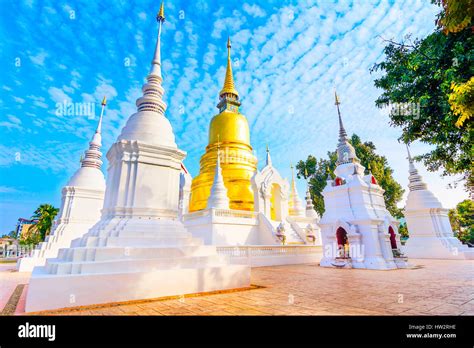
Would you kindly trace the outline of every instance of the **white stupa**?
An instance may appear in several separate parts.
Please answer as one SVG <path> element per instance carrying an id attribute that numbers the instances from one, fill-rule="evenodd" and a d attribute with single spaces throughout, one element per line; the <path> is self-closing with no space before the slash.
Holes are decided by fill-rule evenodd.
<path id="1" fill-rule="evenodd" d="M 189 213 L 189 201 L 192 181 L 192 177 L 184 165 L 183 163 L 182 166 L 180 175 L 179 204 L 179 217 L 181 221 L 183 215 Z"/>
<path id="2" fill-rule="evenodd" d="M 448 215 L 448 209 L 443 208 L 441 204 L 431 191 L 427 187 L 415 166 L 407 145 L 409 164 L 409 192 L 406 203 L 405 210 L 405 215 L 409 236 L 404 248 L 406 255 L 412 258 L 447 259 L 474 259 L 474 250 L 463 244 L 454 236 Z"/>
<path id="3" fill-rule="evenodd" d="M 107 186 L 101 220 L 82 238 L 74 241 L 70 249 L 61 249 L 57 259 L 48 259 L 45 266 L 35 268 L 30 281 L 26 301 L 26 312 L 75 306 L 154 298 L 165 296 L 246 287 L 250 285 L 250 270 L 248 266 L 229 265 L 217 253 L 215 246 L 203 245 L 202 240 L 193 237 L 184 227 L 178 216 L 178 206 L 181 165 L 186 152 L 178 149 L 170 122 L 165 116 L 166 105 L 162 99 L 164 91 L 162 84 L 160 49 L 161 28 L 165 18 L 162 4 L 157 19 L 159 23 L 158 38 L 151 70 L 143 87 L 143 96 L 136 101 L 138 111 L 130 117 L 118 138 L 106 155 L 109 161 Z"/>
<path id="4" fill-rule="evenodd" d="M 220 152 L 218 148 L 217 155 L 216 166 L 214 179 L 213 184 L 211 188 L 211 193 L 208 200 L 207 207 L 209 209 L 229 209 L 229 199 L 227 195 L 227 190 L 224 184 L 224 181 L 222 175 L 222 170 L 220 164 Z"/>
<path id="5" fill-rule="evenodd" d="M 406 259 L 400 255 L 399 246 L 398 221 L 392 217 L 386 208 L 383 195 L 384 191 L 378 184 L 372 174 L 364 175 L 365 168 L 361 165 L 353 147 L 349 142 L 343 125 L 339 107 L 340 103 L 336 93 L 335 97 L 339 120 L 339 141 L 337 149 L 337 166 L 334 172 L 337 177 L 333 180 L 328 176 L 327 184 L 322 193 L 324 197 L 325 211 L 320 221 L 323 249 L 323 257 L 319 265 L 326 267 L 360 268 L 384 270 L 407 267 Z"/>
<path id="6" fill-rule="evenodd" d="M 296 183 L 294 175 L 294 168 L 292 164 L 291 166 L 291 170 L 292 176 L 290 193 L 289 202 L 289 215 L 292 216 L 305 216 L 306 214 L 305 209 L 300 198 L 297 190 Z"/>
<path id="7" fill-rule="evenodd" d="M 102 102 L 102 109 L 97 128 L 94 135 L 89 143 L 89 147 L 81 161 L 81 166 L 71 178 L 67 184 L 62 190 L 62 201 L 58 219 L 50 235 L 46 237 L 45 241 L 38 244 L 30 257 L 25 257 L 18 260 L 17 265 L 18 272 L 31 272 L 35 266 L 43 266 L 48 258 L 53 258 L 57 257 L 59 248 L 66 248 L 70 246 L 72 240 L 83 236 L 93 225 L 99 221 L 104 200 L 105 186 L 105 179 L 101 169 L 102 163 L 101 159 L 102 155 L 100 149 L 102 145 L 101 140 L 101 132 L 102 120 L 106 103 L 105 96 Z"/>
<path id="8" fill-rule="evenodd" d="M 306 217 L 315 219 L 319 222 L 320 217 L 314 208 L 314 206 L 312 200 L 309 183 L 307 185 L 306 198 L 305 196 L 306 204 L 305 213 Z"/>

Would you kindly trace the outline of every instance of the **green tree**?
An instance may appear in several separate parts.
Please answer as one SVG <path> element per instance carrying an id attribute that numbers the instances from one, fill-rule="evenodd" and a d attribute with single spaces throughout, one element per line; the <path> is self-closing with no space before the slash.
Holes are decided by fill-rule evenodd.
<path id="1" fill-rule="evenodd" d="M 371 142 L 362 142 L 359 136 L 354 134 L 349 141 L 355 149 L 357 157 L 361 160 L 361 163 L 364 167 L 369 168 L 379 184 L 385 191 L 384 197 L 387 208 L 394 217 L 401 218 L 403 215 L 397 204 L 402 198 L 404 191 L 399 183 L 396 182 L 393 177 L 393 171 L 388 165 L 386 158 L 377 154 L 375 145 Z M 326 185 L 328 175 L 334 178 L 333 172 L 336 167 L 337 154 L 334 150 L 333 152 L 328 152 L 328 159 L 317 159 L 313 156 L 309 155 L 306 161 L 299 161 L 296 166 L 298 178 L 309 178 L 310 191 L 313 199 L 313 203 L 317 212 L 321 215 L 324 213 L 324 201 L 321 193 Z"/>
<path id="2" fill-rule="evenodd" d="M 42 238 L 41 240 L 41 235 L 38 231 L 34 230 L 33 230 L 26 236 L 21 236 L 23 237 L 19 240 L 19 244 L 21 245 L 32 246 L 37 244 L 44 240 Z"/>
<path id="3" fill-rule="evenodd" d="M 402 128 L 401 140 L 408 143 L 418 140 L 433 145 L 432 150 L 416 158 L 422 160 L 430 171 L 442 170 L 444 175 L 453 175 L 462 174 L 467 189 L 471 190 L 473 186 L 473 133 L 472 120 L 474 87 L 471 79 L 474 71 L 474 35 L 472 35 L 472 16 L 462 11 L 466 1 L 449 0 L 435 3 L 443 4 L 444 8 L 438 18 L 439 28 L 422 40 L 411 41 L 408 36 L 401 44 L 388 40 L 388 45 L 384 48 L 385 60 L 374 65 L 371 71 L 380 71 L 384 74 L 375 80 L 375 86 L 383 90 L 383 94 L 375 101 L 378 107 L 393 107 L 390 114 L 391 124 Z M 417 105 L 411 112 L 406 112 L 406 105 Z M 467 26 L 465 18 L 470 18 Z M 472 5 L 469 12 L 472 14 Z"/>
<path id="4" fill-rule="evenodd" d="M 438 5 L 443 7 L 443 9 L 438 16 L 437 24 L 441 27 L 446 34 L 459 32 L 469 26 L 474 16 L 474 0 L 437 0 L 432 1 Z"/>
<path id="5" fill-rule="evenodd" d="M 309 180 L 310 191 L 315 209 L 321 217 L 324 211 L 324 201 L 321 193 L 326 185 L 326 180 L 328 176 L 328 167 L 331 174 L 335 168 L 335 164 L 337 157 L 335 152 L 328 152 L 327 154 L 329 159 L 318 159 L 311 155 L 309 155 L 306 161 L 300 161 L 296 164 L 297 176 L 299 178 L 303 177 Z"/>
<path id="6" fill-rule="evenodd" d="M 474 243 L 474 201 L 467 199 L 457 204 L 457 206 L 449 211 L 449 216 L 452 228 L 456 235 L 459 240 L 465 243 L 467 242 Z"/>
<path id="7" fill-rule="evenodd" d="M 45 237 L 50 233 L 53 222 L 55 217 L 60 210 L 49 204 L 41 204 L 35 211 L 32 219 L 39 221 L 32 227 L 33 229 L 32 234 L 39 234 L 39 241 L 44 241 Z"/>
<path id="8" fill-rule="evenodd" d="M 4 234 L 0 237 L 3 238 L 12 238 L 16 239 L 16 233 L 17 235 L 16 231 L 12 231 L 7 234 Z"/>
<path id="9" fill-rule="evenodd" d="M 407 227 L 406 221 L 402 221 L 400 225 L 398 231 L 401 237 L 401 241 L 404 242 L 409 236 L 409 235 Z"/>

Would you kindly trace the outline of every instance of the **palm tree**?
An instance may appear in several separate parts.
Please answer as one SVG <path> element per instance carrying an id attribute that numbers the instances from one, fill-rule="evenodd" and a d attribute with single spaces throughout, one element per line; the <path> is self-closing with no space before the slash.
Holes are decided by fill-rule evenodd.
<path id="1" fill-rule="evenodd" d="M 44 241 L 45 237 L 50 233 L 53 222 L 55 217 L 58 213 L 59 209 L 49 204 L 41 204 L 35 211 L 32 217 L 33 220 L 38 220 L 34 227 L 34 232 L 39 233 L 40 237 L 40 241 Z"/>

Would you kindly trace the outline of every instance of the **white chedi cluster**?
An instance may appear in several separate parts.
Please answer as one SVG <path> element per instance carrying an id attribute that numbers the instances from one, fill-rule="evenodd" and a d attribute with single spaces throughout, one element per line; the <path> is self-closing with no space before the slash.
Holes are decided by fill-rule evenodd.
<path id="1" fill-rule="evenodd" d="M 409 192 L 406 203 L 405 210 L 405 215 L 409 237 L 404 248 L 405 253 L 412 258 L 447 259 L 474 259 L 474 251 L 459 241 L 453 234 L 448 215 L 448 209 L 443 208 L 440 202 L 428 188 L 415 166 L 407 145 L 409 165 Z"/>
<path id="2" fill-rule="evenodd" d="M 26 312 L 75 306 L 126 301 L 217 290 L 246 287 L 250 285 L 250 268 L 243 265 L 229 265 L 217 252 L 216 247 L 203 245 L 202 240 L 193 237 L 185 228 L 179 218 L 179 190 L 183 159 L 186 153 L 177 148 L 171 126 L 164 114 L 166 106 L 162 99 L 164 91 L 161 83 L 160 37 L 164 14 L 163 3 L 157 17 L 159 24 L 158 38 L 151 70 L 143 89 L 143 96 L 137 100 L 137 112 L 130 117 L 117 140 L 107 154 L 109 163 L 104 205 L 100 221 L 81 238 L 73 241 L 70 248 L 60 250 L 57 259 L 48 259 L 45 266 L 35 268 L 30 281 L 26 301 Z"/>
<path id="3" fill-rule="evenodd" d="M 101 158 L 102 154 L 100 150 L 102 143 L 101 131 L 103 116 L 106 102 L 105 97 L 102 103 L 102 109 L 97 128 L 81 161 L 81 166 L 70 179 L 67 184 L 62 190 L 62 201 L 59 213 L 59 217 L 49 236 L 33 250 L 31 256 L 19 259 L 17 263 L 17 268 L 19 272 L 31 272 L 35 266 L 43 266 L 48 258 L 53 258 L 57 257 L 59 249 L 69 247 L 72 240 L 81 237 L 100 219 L 101 209 L 103 205 L 105 189 L 105 179 L 101 170 L 102 162 Z"/>
<path id="4" fill-rule="evenodd" d="M 229 209 L 229 201 L 220 163 L 220 156 L 217 156 L 217 162 L 214 179 L 206 209 L 183 215 L 183 220 L 186 227 L 195 236 L 203 239 L 205 244 L 224 246 L 238 246 L 243 245 L 260 246 L 289 244 L 296 245 L 320 245 L 321 240 L 317 223 L 318 218 L 311 201 L 305 209 L 298 195 L 294 175 L 291 187 L 286 179 L 282 178 L 277 169 L 273 165 L 269 150 L 267 147 L 266 164 L 261 170 L 257 170 L 251 180 L 254 197 L 254 212 Z M 291 263 L 290 258 L 279 262 Z M 277 260 L 265 261 L 275 265 Z M 284 238 L 281 234 L 284 230 Z"/>
<path id="5" fill-rule="evenodd" d="M 322 193 L 324 197 L 325 211 L 320 221 L 323 246 L 323 257 L 319 265 L 326 267 L 338 267 L 376 269 L 384 270 L 407 267 L 406 258 L 399 253 L 399 246 L 398 221 L 392 217 L 386 208 L 383 196 L 384 191 L 377 183 L 372 174 L 364 175 L 365 168 L 361 165 L 352 146 L 347 139 L 347 134 L 344 128 L 339 108 L 339 101 L 336 94 L 336 103 L 339 119 L 339 141 L 337 149 L 337 166 L 334 172 L 337 177 L 333 180 L 328 176 L 327 184 Z"/>

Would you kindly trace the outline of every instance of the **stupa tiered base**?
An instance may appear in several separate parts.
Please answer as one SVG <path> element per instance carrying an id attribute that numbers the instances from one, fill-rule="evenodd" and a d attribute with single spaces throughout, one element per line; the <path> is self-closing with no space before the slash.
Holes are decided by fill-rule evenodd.
<path id="1" fill-rule="evenodd" d="M 97 226 L 82 238 L 73 242 L 73 248 L 61 249 L 57 259 L 48 259 L 45 266 L 34 268 L 29 285 L 26 303 L 26 311 L 31 312 L 79 306 L 136 300 L 246 287 L 250 286 L 250 267 L 240 265 L 229 265 L 223 257 L 218 255 L 215 246 L 204 245 L 200 239 L 193 238 L 179 221 L 164 219 L 124 219 L 111 219 Z"/>
<path id="2" fill-rule="evenodd" d="M 465 259 L 470 260 L 474 260 L 474 249 L 462 244 L 455 236 L 440 237 L 432 235 L 418 235 L 414 236 L 411 236 L 407 241 L 403 252 L 412 258 L 429 259 L 442 259 L 463 260 Z"/>
<path id="3" fill-rule="evenodd" d="M 17 268 L 19 272 L 32 272 L 35 267 L 45 265 L 47 258 L 53 258 L 57 256 L 60 249 L 69 247 L 72 240 L 82 237 L 87 230 L 92 227 L 93 224 L 61 224 L 55 229 L 54 234 L 46 237 L 45 242 L 41 242 L 32 252 L 31 256 L 18 259 L 17 264 Z"/>

